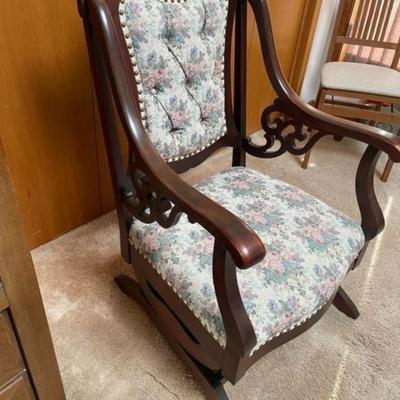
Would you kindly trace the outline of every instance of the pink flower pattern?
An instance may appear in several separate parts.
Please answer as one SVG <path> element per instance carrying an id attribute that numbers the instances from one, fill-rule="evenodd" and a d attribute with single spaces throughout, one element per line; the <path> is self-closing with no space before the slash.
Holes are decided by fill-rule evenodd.
<path id="1" fill-rule="evenodd" d="M 266 257 L 260 263 L 248 270 L 237 270 L 238 282 L 244 305 L 255 330 L 259 347 L 273 336 L 301 321 L 329 300 L 344 279 L 350 266 L 364 245 L 365 239 L 360 225 L 333 208 L 295 187 L 250 169 L 238 167 L 223 171 L 197 185 L 197 189 L 238 216 L 260 236 L 266 246 Z M 169 283 L 221 345 L 225 345 L 225 333 L 214 290 L 212 271 L 212 259 L 214 238 L 198 224 L 192 224 L 183 216 L 177 225 L 167 230 L 155 224 L 146 225 L 136 220 L 131 227 L 131 242 L 149 257 L 154 267 Z"/>
<path id="2" fill-rule="evenodd" d="M 192 0 L 185 2 L 162 2 L 158 0 L 127 0 L 119 6 L 123 12 L 142 82 L 141 86 L 147 124 L 146 128 L 151 140 L 163 158 L 168 159 L 190 155 L 209 145 L 225 134 L 226 127 L 225 112 L 225 95 L 223 71 L 225 40 L 226 0 Z"/>

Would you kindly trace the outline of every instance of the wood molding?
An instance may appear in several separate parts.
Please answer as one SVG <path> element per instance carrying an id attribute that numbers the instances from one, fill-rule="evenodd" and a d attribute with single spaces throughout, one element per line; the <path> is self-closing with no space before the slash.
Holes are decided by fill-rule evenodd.
<path id="1" fill-rule="evenodd" d="M 341 55 L 344 43 L 336 43 L 336 37 L 340 35 L 341 36 L 347 33 L 348 26 L 347 22 L 350 18 L 357 0 L 340 0 L 338 12 L 336 17 L 336 21 L 334 29 L 332 36 L 329 50 L 327 58 L 327 61 L 334 61 L 339 60 Z"/>
<path id="2" fill-rule="evenodd" d="M 318 18 L 322 0 L 288 0 L 284 3 L 279 0 L 267 0 L 271 15 L 274 37 L 276 42 L 280 65 L 291 86 L 298 92 L 300 91 L 308 62 L 309 55 Z M 248 54 L 248 73 L 247 122 L 247 134 L 261 129 L 260 117 L 266 106 L 271 104 L 277 96 L 270 82 L 266 76 L 258 32 L 255 26 L 254 12 L 250 9 L 248 25 L 249 29 Z"/>
<path id="3" fill-rule="evenodd" d="M 7 308 L 9 307 L 9 305 L 8 300 L 5 293 L 3 285 L 0 282 L 0 312 L 1 312 Z"/>
<path id="4" fill-rule="evenodd" d="M 37 394 L 37 398 L 41 400 L 65 400 L 63 389 L 47 321 L 33 265 L 23 231 L 20 215 L 16 205 L 15 194 L 11 184 L 2 146 L 0 141 L 0 276 L 6 292 L 12 317 L 28 369 Z"/>
<path id="5" fill-rule="evenodd" d="M 299 34 L 293 61 L 288 79 L 291 85 L 296 92 L 299 93 L 303 82 L 307 66 L 316 28 L 319 18 L 322 4 L 322 0 L 306 0 L 303 12 Z"/>

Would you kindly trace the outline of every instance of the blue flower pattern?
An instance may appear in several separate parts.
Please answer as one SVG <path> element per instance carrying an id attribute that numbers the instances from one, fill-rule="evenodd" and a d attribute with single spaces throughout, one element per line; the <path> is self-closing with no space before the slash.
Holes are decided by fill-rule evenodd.
<path id="1" fill-rule="evenodd" d="M 260 263 L 247 270 L 237 270 L 238 282 L 243 302 L 256 333 L 257 348 L 274 336 L 308 317 L 331 298 L 346 275 L 349 268 L 364 245 L 365 238 L 360 225 L 331 207 L 296 187 L 247 168 L 237 167 L 223 171 L 197 185 L 197 189 L 239 217 L 256 232 L 265 244 L 266 256 Z M 155 224 L 146 225 L 135 220 L 131 229 L 131 241 L 150 261 L 155 268 L 199 319 L 205 327 L 221 345 L 225 346 L 225 333 L 215 294 L 212 275 L 212 258 L 214 239 L 201 225 L 189 223 L 186 217 L 182 217 L 177 225 L 167 230 Z"/>

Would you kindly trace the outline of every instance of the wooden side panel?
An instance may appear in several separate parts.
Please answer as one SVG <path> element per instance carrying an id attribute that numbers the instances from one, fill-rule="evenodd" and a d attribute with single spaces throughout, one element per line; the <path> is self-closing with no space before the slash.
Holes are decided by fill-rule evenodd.
<path id="1" fill-rule="evenodd" d="M 6 296 L 3 285 L 0 282 L 0 312 L 4 311 L 5 309 L 9 307 L 8 299 Z"/>
<path id="2" fill-rule="evenodd" d="M 14 380 L 5 386 L 0 388 L 0 400 L 34 400 L 35 398 L 30 384 L 29 379 L 26 373 L 23 373 Z"/>
<path id="3" fill-rule="evenodd" d="M 0 387 L 24 369 L 24 365 L 16 339 L 7 313 L 5 310 L 4 312 L 0 313 L 0 361 Z"/>
<path id="4" fill-rule="evenodd" d="M 27 0 L 20 4 L 10 0 L 2 0 L 0 4 L 0 46 L 2 53 L 0 68 L 0 118 L 1 124 L 0 137 L 3 142 L 20 206 L 27 235 L 31 248 L 41 244 L 99 215 L 100 208 L 92 97 L 91 92 L 91 82 L 82 28 L 75 1 Z"/>
<path id="5" fill-rule="evenodd" d="M 30 372 L 34 386 L 41 400 L 64 400 L 65 398 L 57 363 L 47 322 L 36 277 L 30 255 L 28 251 L 23 232 L 20 216 L 17 210 L 15 197 L 10 182 L 3 152 L 0 143 L 0 277 L 5 289 L 10 307 L 7 311 L 11 313 L 20 345 L 23 351 L 26 366 Z"/>

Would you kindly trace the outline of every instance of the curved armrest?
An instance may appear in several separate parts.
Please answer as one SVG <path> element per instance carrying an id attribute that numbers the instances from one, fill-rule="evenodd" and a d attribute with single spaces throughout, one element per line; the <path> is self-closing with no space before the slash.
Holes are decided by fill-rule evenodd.
<path id="1" fill-rule="evenodd" d="M 310 128 L 339 136 L 348 137 L 365 143 L 385 152 L 395 162 L 400 162 L 400 137 L 383 130 L 354 122 L 333 116 L 318 110 L 304 102 L 292 89 L 283 75 L 279 62 L 276 50 L 268 6 L 266 0 L 249 0 L 254 12 L 258 29 L 262 50 L 265 67 L 268 75 L 273 86 L 285 108 L 285 112 L 294 119 L 302 122 Z"/>
<path id="2" fill-rule="evenodd" d="M 177 212 L 183 212 L 188 215 L 189 221 L 199 223 L 219 241 L 223 243 L 231 255 L 237 267 L 246 269 L 261 261 L 265 255 L 265 248 L 263 243 L 254 231 L 235 215 L 200 192 L 186 182 L 169 167 L 162 159 L 145 133 L 139 141 L 140 145 L 135 146 L 137 153 L 137 161 L 139 169 L 146 173 L 146 177 L 150 180 L 152 186 L 177 207 Z M 130 132 L 134 132 L 134 127 L 131 128 Z"/>
<path id="3" fill-rule="evenodd" d="M 97 34 L 109 75 L 104 69 L 103 80 L 107 80 L 110 75 L 110 83 L 115 94 L 115 104 L 124 128 L 129 140 L 134 144 L 134 161 L 130 168 L 139 172 L 151 190 L 150 195 L 145 201 L 150 203 L 154 200 L 153 196 L 158 195 L 158 203 L 153 207 L 153 211 L 160 214 L 170 209 L 172 214 L 171 219 L 175 221 L 179 213 L 183 212 L 188 215 L 190 221 L 199 223 L 220 242 L 225 246 L 238 268 L 246 269 L 261 261 L 265 255 L 265 248 L 263 243 L 257 235 L 246 224 L 233 214 L 198 191 L 183 180 L 165 163 L 144 131 L 141 119 L 133 97 L 136 89 L 132 74 L 126 72 L 131 64 L 126 64 L 121 57 L 118 49 L 115 45 L 118 41 L 118 34 L 115 29 L 110 11 L 104 0 L 91 0 L 89 4 L 92 25 Z M 120 189 L 125 193 L 124 204 L 129 209 L 135 208 L 133 194 L 129 196 L 130 188 L 124 183 Z M 162 226 L 172 226 L 169 221 Z M 136 178 L 131 174 L 132 180 Z"/>

